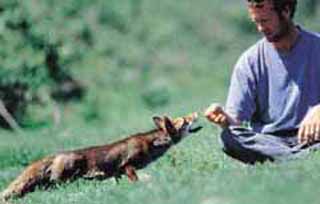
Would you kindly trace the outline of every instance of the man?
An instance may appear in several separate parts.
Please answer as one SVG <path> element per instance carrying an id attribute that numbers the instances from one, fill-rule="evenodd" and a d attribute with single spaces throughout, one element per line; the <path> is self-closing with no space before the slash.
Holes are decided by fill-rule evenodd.
<path id="1" fill-rule="evenodd" d="M 239 59 L 233 71 L 225 111 L 220 106 L 212 105 L 205 112 L 207 119 L 223 128 L 221 136 L 224 151 L 230 156 L 243 162 L 252 164 L 269 160 L 286 160 L 299 157 L 313 150 L 320 148 L 320 104 L 320 67 L 320 35 L 309 32 L 294 24 L 293 19 L 297 2 L 293 0 L 247 0 L 248 11 L 252 21 L 256 24 L 257 30 L 263 34 L 264 38 L 259 41 L 245 52 Z M 250 123 L 250 128 L 244 127 L 243 122 Z"/>

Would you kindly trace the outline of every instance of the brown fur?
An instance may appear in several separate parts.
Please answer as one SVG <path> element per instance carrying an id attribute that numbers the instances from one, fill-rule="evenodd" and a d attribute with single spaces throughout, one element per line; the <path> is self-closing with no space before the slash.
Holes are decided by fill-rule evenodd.
<path id="1" fill-rule="evenodd" d="M 130 181 L 134 181 L 139 180 L 134 170 L 139 169 L 144 167 L 161 156 L 174 144 L 180 141 L 184 135 L 192 132 L 191 126 L 198 114 L 194 113 L 188 116 L 179 118 L 172 120 L 166 117 L 154 117 L 154 122 L 158 128 L 145 133 L 139 133 L 111 144 L 100 146 L 91 147 L 83 149 L 60 153 L 55 155 L 46 157 L 29 165 L 16 180 L 15 179 L 2 194 L 2 198 L 6 200 L 12 197 L 21 197 L 27 193 L 32 191 L 38 187 L 48 187 L 55 183 L 71 180 L 81 177 L 92 179 L 104 179 L 114 177 L 117 179 L 123 174 L 127 175 Z"/>

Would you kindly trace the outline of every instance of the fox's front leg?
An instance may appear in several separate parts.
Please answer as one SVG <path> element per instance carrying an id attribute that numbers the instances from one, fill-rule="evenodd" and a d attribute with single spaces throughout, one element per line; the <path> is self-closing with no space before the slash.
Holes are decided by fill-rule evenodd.
<path id="1" fill-rule="evenodd" d="M 125 172 L 128 177 L 129 181 L 133 182 L 138 181 L 138 177 L 135 171 L 135 168 L 133 166 L 127 165 L 129 166 L 125 166 Z"/>
<path id="2" fill-rule="evenodd" d="M 117 172 L 114 176 L 116 183 L 119 184 L 119 182 L 122 177 L 121 173 L 119 172 Z"/>

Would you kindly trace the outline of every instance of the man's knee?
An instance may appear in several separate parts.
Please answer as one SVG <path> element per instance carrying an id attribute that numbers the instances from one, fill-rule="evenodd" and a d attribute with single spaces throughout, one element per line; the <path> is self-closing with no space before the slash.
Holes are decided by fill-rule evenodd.
<path id="1" fill-rule="evenodd" d="M 235 142 L 234 140 L 234 136 L 231 132 L 229 128 L 227 128 L 223 130 L 220 136 L 220 142 L 222 146 L 222 148 L 223 150 L 228 149 L 233 147 Z"/>
<path id="2" fill-rule="evenodd" d="M 227 155 L 239 160 L 242 161 L 243 159 L 240 153 L 242 148 L 240 143 L 236 139 L 237 135 L 233 134 L 231 130 L 228 128 L 227 128 L 223 130 L 220 136 L 220 141 L 223 152 L 227 154 Z"/>
<path id="3" fill-rule="evenodd" d="M 243 145 L 239 137 L 242 134 L 240 133 L 246 130 L 242 129 L 237 129 L 233 127 L 234 128 L 225 128 L 222 132 L 220 136 L 221 146 L 222 144 L 222 150 L 225 152 L 234 152 L 232 151 L 238 152 L 245 148 L 243 146 Z"/>
<path id="4" fill-rule="evenodd" d="M 224 129 L 220 136 L 221 143 L 223 152 L 224 152 L 229 156 L 242 162 L 249 164 L 253 164 L 257 162 L 263 162 L 267 160 L 272 160 L 271 158 L 256 151 L 248 146 L 248 143 L 244 144 L 244 142 L 242 139 L 244 135 L 247 137 L 254 136 L 253 132 L 245 128 L 242 128 L 234 127 L 232 128 L 228 128 Z"/>

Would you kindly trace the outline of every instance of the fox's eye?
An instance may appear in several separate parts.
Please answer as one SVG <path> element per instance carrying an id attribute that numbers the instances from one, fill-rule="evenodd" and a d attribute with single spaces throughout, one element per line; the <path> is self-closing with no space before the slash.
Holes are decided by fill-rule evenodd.
<path id="1" fill-rule="evenodd" d="M 157 147 L 160 146 L 164 146 L 170 144 L 172 141 L 173 140 L 169 137 L 163 137 L 156 139 L 153 143 L 153 145 Z"/>
<path id="2" fill-rule="evenodd" d="M 184 128 L 188 127 L 190 123 L 186 121 L 185 120 L 182 126 L 182 128 Z"/>

